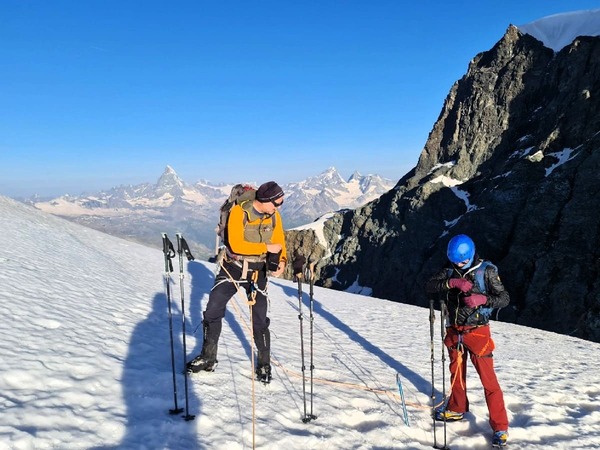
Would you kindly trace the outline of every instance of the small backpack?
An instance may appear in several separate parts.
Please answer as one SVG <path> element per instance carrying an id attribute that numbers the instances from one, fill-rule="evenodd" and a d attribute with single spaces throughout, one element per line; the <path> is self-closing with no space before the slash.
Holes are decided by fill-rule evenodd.
<path id="1" fill-rule="evenodd" d="M 481 294 L 486 294 L 485 275 L 486 267 L 491 266 L 497 270 L 496 266 L 487 260 L 483 260 L 477 267 L 474 271 L 474 278 L 477 285 L 478 289 Z M 494 308 L 489 307 L 479 306 L 477 309 L 479 314 L 483 315 L 488 320 L 491 316 Z M 453 269 L 449 267 L 448 272 L 449 277 L 453 274 Z"/>
<path id="2" fill-rule="evenodd" d="M 484 260 L 479 267 L 475 270 L 475 279 L 480 290 L 482 294 L 486 294 L 487 289 L 486 288 L 484 274 L 485 276 L 485 271 L 488 266 L 494 267 L 497 271 L 497 267 L 490 262 Z M 479 306 L 479 312 L 488 320 L 492 314 L 494 308 Z"/>

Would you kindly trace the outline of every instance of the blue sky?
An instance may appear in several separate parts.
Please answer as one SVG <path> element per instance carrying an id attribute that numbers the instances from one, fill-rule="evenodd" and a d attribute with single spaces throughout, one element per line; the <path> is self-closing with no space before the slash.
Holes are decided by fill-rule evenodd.
<path id="1" fill-rule="evenodd" d="M 600 1 L 507 0 L 500 2 L 482 0 L 440 1 L 365 0 L 361 1 L 141 1 L 87 1 L 3 0 L 0 8 L 0 194 L 11 196 L 78 194 L 121 185 L 155 181 L 169 164 L 186 182 L 203 179 L 220 182 L 277 180 L 283 183 L 302 180 L 334 165 L 346 178 L 354 171 L 379 174 L 396 181 L 414 166 L 452 84 L 463 75 L 475 54 L 492 48 L 510 24 L 521 25 L 551 14 L 600 7 Z"/>

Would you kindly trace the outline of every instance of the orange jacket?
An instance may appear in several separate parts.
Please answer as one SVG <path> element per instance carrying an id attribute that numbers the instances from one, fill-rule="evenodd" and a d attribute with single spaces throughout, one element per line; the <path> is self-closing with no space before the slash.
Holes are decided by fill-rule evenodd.
<path id="1" fill-rule="evenodd" d="M 235 205 L 231 209 L 227 224 L 228 242 L 231 251 L 237 255 L 256 256 L 264 256 L 267 252 L 266 243 L 279 243 L 282 247 L 281 259 L 287 262 L 287 253 L 282 220 L 278 210 L 275 211 L 275 225 L 273 229 L 273 218 L 269 215 L 260 213 L 253 208 L 249 207 L 250 213 L 243 208 L 242 205 Z M 254 228 L 257 236 L 253 241 L 248 241 L 248 234 L 246 228 Z M 270 235 L 270 239 L 261 237 L 263 233 L 268 236 Z"/>

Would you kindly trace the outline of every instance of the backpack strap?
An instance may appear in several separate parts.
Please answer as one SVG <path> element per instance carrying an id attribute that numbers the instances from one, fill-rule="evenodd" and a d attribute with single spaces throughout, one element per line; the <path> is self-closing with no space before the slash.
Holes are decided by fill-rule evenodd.
<path id="1" fill-rule="evenodd" d="M 487 267 L 490 266 L 495 267 L 490 261 L 483 260 L 475 270 L 475 280 L 481 293 L 486 295 L 485 272 Z"/>
<path id="2" fill-rule="evenodd" d="M 485 280 L 485 274 L 487 267 L 494 267 L 497 271 L 497 267 L 488 261 L 484 260 L 475 270 L 475 280 L 481 293 L 486 294 L 487 292 Z M 489 307 L 479 306 L 479 312 L 488 320 L 491 316 L 494 308 Z"/>

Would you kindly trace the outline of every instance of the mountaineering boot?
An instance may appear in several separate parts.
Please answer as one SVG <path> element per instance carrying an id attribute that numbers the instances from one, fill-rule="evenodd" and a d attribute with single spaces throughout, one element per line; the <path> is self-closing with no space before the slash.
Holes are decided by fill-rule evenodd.
<path id="1" fill-rule="evenodd" d="M 203 371 L 209 372 L 213 372 L 218 364 L 218 360 L 214 360 L 206 359 L 202 354 L 188 362 L 186 366 L 188 373 L 197 373 Z"/>
<path id="2" fill-rule="evenodd" d="M 214 371 L 218 362 L 217 359 L 218 341 L 220 333 L 221 324 L 220 322 L 210 323 L 203 322 L 204 339 L 202 351 L 199 356 L 187 363 L 186 368 L 189 373 L 195 373 L 203 371 L 211 372 Z"/>
<path id="3" fill-rule="evenodd" d="M 256 370 L 256 372 L 257 380 L 263 383 L 264 384 L 268 384 L 270 383 L 272 378 L 271 371 L 271 366 L 269 365 L 262 365 L 264 366 L 259 366 Z"/>
<path id="4" fill-rule="evenodd" d="M 492 446 L 495 447 L 502 447 L 507 446 L 508 432 L 506 431 L 496 431 L 493 436 L 492 439 Z"/>
<path id="5" fill-rule="evenodd" d="M 441 421 L 451 422 L 458 421 L 462 420 L 465 414 L 456 412 L 442 408 L 436 410 L 435 417 L 436 420 Z"/>

